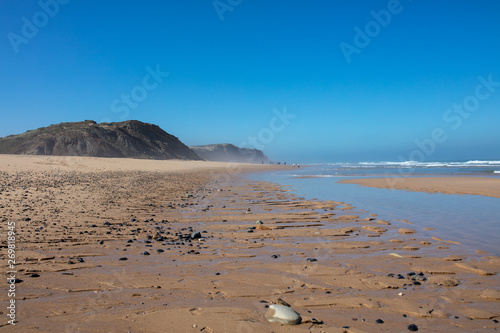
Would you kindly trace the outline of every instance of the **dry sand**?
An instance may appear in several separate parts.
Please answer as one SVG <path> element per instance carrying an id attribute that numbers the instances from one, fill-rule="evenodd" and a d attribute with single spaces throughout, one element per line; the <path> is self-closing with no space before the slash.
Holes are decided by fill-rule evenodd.
<path id="1" fill-rule="evenodd" d="M 489 177 L 453 176 L 451 177 L 398 177 L 378 178 L 348 179 L 339 181 L 339 183 L 343 183 L 358 184 L 364 186 L 381 188 L 405 190 L 431 193 L 460 194 L 483 195 L 483 196 L 500 197 L 500 178 L 496 177 Z"/>
<path id="2" fill-rule="evenodd" d="M 424 332 L 497 331 L 500 299 L 499 282 L 500 258 L 483 254 L 466 254 L 459 244 L 434 237 L 427 239 L 400 221 L 378 221 L 374 212 L 367 213 L 340 202 L 304 201 L 274 184 L 247 180 L 238 176 L 239 172 L 263 166 L 234 167 L 208 162 L 148 161 L 142 160 L 8 156 L 0 156 L 0 191 L 2 256 L 5 272 L 7 222 L 16 221 L 16 277 L 23 281 L 16 284 L 16 326 L 7 324 L 6 307 L 9 300 L 6 289 L 0 296 L 2 316 L 0 330 L 7 332 L 353 332 L 405 332 L 411 323 Z M 266 322 L 266 306 L 281 299 L 302 315 L 303 323 L 295 327 Z M 198 230 L 204 238 L 189 239 L 189 235 Z"/>

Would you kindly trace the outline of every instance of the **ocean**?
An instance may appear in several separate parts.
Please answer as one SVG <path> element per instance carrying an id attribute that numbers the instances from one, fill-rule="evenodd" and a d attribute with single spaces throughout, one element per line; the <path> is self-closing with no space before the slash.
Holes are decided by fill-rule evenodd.
<path id="1" fill-rule="evenodd" d="M 415 192 L 364 187 L 353 184 L 340 184 L 338 180 L 369 177 L 402 176 L 452 176 L 473 175 L 500 178 L 500 161 L 410 162 L 371 162 L 318 164 L 292 168 L 288 170 L 266 173 L 251 174 L 251 179 L 273 182 L 286 187 L 299 197 L 310 199 L 341 201 L 353 205 L 357 210 L 378 214 L 378 219 L 390 220 L 393 225 L 400 227 L 410 227 L 418 230 L 420 234 L 437 237 L 462 243 L 464 249 L 469 251 L 484 250 L 495 255 L 500 255 L 500 198 L 482 196 Z M 406 220 L 412 223 L 411 226 L 398 220 Z M 431 231 L 422 230 L 429 227 L 436 228 Z"/>

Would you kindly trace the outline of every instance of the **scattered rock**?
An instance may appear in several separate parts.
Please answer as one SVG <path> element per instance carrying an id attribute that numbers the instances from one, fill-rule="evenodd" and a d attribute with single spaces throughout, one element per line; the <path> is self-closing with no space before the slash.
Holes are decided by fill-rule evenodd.
<path id="1" fill-rule="evenodd" d="M 301 323 L 302 319 L 299 314 L 290 307 L 278 304 L 273 304 L 269 306 L 268 310 L 265 315 L 265 316 L 269 322 L 278 323 L 288 325 L 297 325 Z"/>
<path id="2" fill-rule="evenodd" d="M 411 324 L 408 326 L 408 330 L 411 331 L 418 331 L 418 329 L 417 325 L 413 324 Z"/>
<path id="3" fill-rule="evenodd" d="M 280 298 L 278 298 L 276 302 L 278 304 L 283 305 L 289 307 L 291 307 L 291 305 L 287 303 L 287 302 Z"/>
<path id="4" fill-rule="evenodd" d="M 150 255 L 150 253 L 146 251 L 144 251 L 140 254 L 145 255 Z"/>
<path id="5" fill-rule="evenodd" d="M 118 259 L 121 261 L 124 261 L 129 259 L 126 257 L 122 257 Z"/>
<path id="6" fill-rule="evenodd" d="M 448 280 L 444 280 L 442 284 L 444 285 L 442 286 L 449 287 L 454 287 L 460 284 L 459 283 L 457 280 L 451 279 L 446 279 Z"/>
<path id="7" fill-rule="evenodd" d="M 377 319 L 376 322 L 376 323 L 381 324 L 385 322 L 381 319 Z"/>
<path id="8" fill-rule="evenodd" d="M 191 235 L 191 239 L 197 239 L 202 238 L 202 236 L 200 232 L 193 232 Z"/>
<path id="9" fill-rule="evenodd" d="M 306 261 L 311 262 L 315 262 L 318 260 L 315 258 L 307 258 Z"/>

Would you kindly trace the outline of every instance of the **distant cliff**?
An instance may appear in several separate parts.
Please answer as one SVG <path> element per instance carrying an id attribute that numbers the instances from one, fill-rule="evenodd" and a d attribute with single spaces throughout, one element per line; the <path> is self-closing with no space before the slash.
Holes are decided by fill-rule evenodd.
<path id="1" fill-rule="evenodd" d="M 189 147 L 199 156 L 204 159 L 211 161 L 235 162 L 246 163 L 268 163 L 269 161 L 268 157 L 260 150 L 247 148 L 240 148 L 231 144 L 211 144 L 213 145 L 191 146 Z"/>
<path id="2" fill-rule="evenodd" d="M 151 159 L 173 159 L 200 160 L 200 157 L 185 145 L 176 137 L 162 130 L 159 126 L 134 120 L 114 123 L 97 123 L 88 119 L 87 121 L 56 124 L 50 126 L 28 131 L 24 133 L 0 138 L 0 154 L 52 155 L 63 156 L 121 157 Z"/>

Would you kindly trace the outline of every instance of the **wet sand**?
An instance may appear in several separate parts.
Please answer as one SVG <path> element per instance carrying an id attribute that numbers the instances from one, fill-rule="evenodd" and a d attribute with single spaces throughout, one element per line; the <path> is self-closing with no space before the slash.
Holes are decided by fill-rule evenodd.
<path id="1" fill-rule="evenodd" d="M 359 184 L 363 186 L 380 188 L 406 190 L 411 191 L 434 193 L 455 194 L 466 194 L 496 197 L 500 198 L 500 178 L 496 177 L 478 177 L 465 176 L 461 177 L 453 176 L 451 177 L 398 177 L 378 178 L 348 179 L 339 181 L 339 183 Z"/>
<path id="2" fill-rule="evenodd" d="M 5 332 L 348 332 L 405 332 L 410 324 L 418 325 L 419 331 L 456 332 L 498 330 L 500 258 L 479 251 L 475 254 L 465 253 L 460 244 L 435 237 L 423 237 L 403 221 L 379 221 L 375 212 L 361 212 L 347 203 L 331 201 L 305 201 L 275 184 L 248 180 L 242 176 L 244 171 L 261 170 L 267 166 L 234 166 L 197 162 L 9 156 L 0 156 L 0 180 L 1 234 L 7 235 L 7 221 L 16 221 L 16 277 L 23 281 L 16 284 L 17 326 L 7 325 L 6 308 L 9 299 L 6 291 L 0 295 L 2 316 L 0 327 Z M 266 306 L 279 300 L 289 303 L 303 318 L 301 325 L 289 326 L 266 322 Z M 2 236 L 2 261 L 6 267 L 6 237 Z"/>

